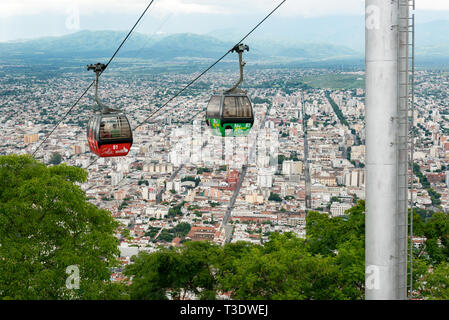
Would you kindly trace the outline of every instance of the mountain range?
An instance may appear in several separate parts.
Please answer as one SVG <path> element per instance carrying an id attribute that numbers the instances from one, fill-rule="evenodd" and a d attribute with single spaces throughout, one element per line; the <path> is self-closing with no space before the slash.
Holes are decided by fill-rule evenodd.
<path id="1" fill-rule="evenodd" d="M 105 31 L 81 31 L 67 36 L 41 38 L 33 40 L 0 43 L 0 59 L 4 61 L 11 59 L 43 59 L 64 58 L 91 59 L 111 56 L 127 34 L 125 32 Z M 149 36 L 144 34 L 137 33 L 132 35 L 121 50 L 119 56 L 123 58 L 135 58 L 157 60 L 169 60 L 185 58 L 208 58 L 215 59 L 220 57 L 235 44 L 229 40 L 219 39 L 210 35 L 201 35 L 188 33 L 178 34 Z M 359 52 L 345 46 L 323 43 L 291 43 L 279 41 L 272 41 L 264 39 L 258 42 L 248 41 L 250 51 L 246 57 L 260 61 L 295 60 L 315 61 L 342 58 L 356 58 L 361 56 Z"/>
<path id="2" fill-rule="evenodd" d="M 244 56 L 247 60 L 266 63 L 312 62 L 335 61 L 341 60 L 363 62 L 364 56 L 364 19 L 352 18 L 347 19 L 327 17 L 323 18 L 310 19 L 307 23 L 302 20 L 296 23 L 294 28 L 275 23 L 269 30 L 249 38 L 245 42 L 250 46 L 250 52 Z M 183 33 L 150 35 L 139 33 L 133 33 L 120 52 L 118 57 L 123 58 L 147 59 L 158 61 L 167 61 L 188 59 L 218 59 L 242 37 L 241 31 L 230 29 L 223 29 L 204 34 Z M 47 37 L 30 40 L 0 42 L 0 61 L 26 60 L 77 59 L 89 60 L 110 57 L 127 34 L 123 31 L 89 31 L 86 30 L 58 37 Z M 416 25 L 416 53 L 418 61 L 437 60 L 447 63 L 449 59 L 449 21 L 441 20 Z"/>

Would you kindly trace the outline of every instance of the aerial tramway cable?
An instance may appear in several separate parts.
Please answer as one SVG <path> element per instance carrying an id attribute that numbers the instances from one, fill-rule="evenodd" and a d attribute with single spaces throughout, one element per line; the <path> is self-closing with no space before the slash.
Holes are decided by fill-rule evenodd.
<path id="1" fill-rule="evenodd" d="M 250 35 L 263 23 L 276 11 L 288 0 L 284 0 L 277 6 L 262 20 L 250 31 L 238 42 L 231 48 L 221 57 L 211 65 L 179 91 L 172 97 L 160 107 L 153 112 L 144 120 L 135 127 L 134 130 L 140 127 L 150 119 L 157 113 L 168 105 L 172 101 L 181 94 L 198 80 L 211 69 L 221 61 L 239 45 Z"/>
<path id="2" fill-rule="evenodd" d="M 87 93 L 94 84 L 95 82 L 96 81 L 92 81 L 85 91 L 83 93 L 71 107 L 61 119 L 60 119 L 56 125 L 51 131 L 44 139 L 41 143 L 32 154 L 33 158 L 37 152 L 48 139 L 51 135 L 56 129 L 59 125 L 71 112 L 79 102 Z M 99 75 L 100 76 L 106 69 L 113 60 L 122 47 L 134 30 L 148 10 L 151 6 L 153 4 L 154 0 L 152 0 L 148 5 L 134 25 L 128 33 L 117 49 L 107 63 L 104 68 Z"/>
<path id="3" fill-rule="evenodd" d="M 186 90 L 217 64 L 225 58 L 235 47 L 241 43 L 259 27 L 263 23 L 276 11 L 288 0 L 284 0 L 279 4 L 250 31 L 238 42 L 221 57 L 199 75 L 190 82 L 187 85 L 160 107 L 153 112 L 150 116 L 136 126 L 135 129 L 139 128 L 141 126 L 149 120 L 158 112 L 164 108 L 172 101 Z M 55 130 L 59 125 L 70 113 L 90 89 L 94 85 L 95 81 L 92 81 L 91 83 L 83 93 L 72 106 L 64 116 L 60 119 L 56 125 L 52 130 L 45 138 L 32 154 L 33 157 L 42 146 L 48 139 Z M 101 75 L 106 69 L 115 57 L 124 44 L 140 21 L 151 6 L 155 0 L 152 0 L 146 8 L 139 18 L 120 45 L 114 53 L 106 65 L 104 69 L 100 74 Z M 94 160 L 87 168 L 91 166 L 95 162 L 99 159 Z"/>
<path id="4" fill-rule="evenodd" d="M 154 111 L 144 120 L 137 125 L 133 130 L 133 131 L 140 127 L 153 117 L 155 114 L 164 108 L 172 101 L 181 94 L 198 80 L 211 69 L 226 57 L 230 53 L 234 50 L 234 48 L 240 44 L 250 35 L 263 23 L 276 11 L 288 0 L 284 0 L 279 4 L 252 29 L 235 45 L 225 53 L 225 54 L 212 64 L 199 75 L 192 80 L 183 88 L 161 106 Z M 93 164 L 97 162 L 99 158 L 97 158 L 89 164 L 85 169 L 90 168 Z"/>

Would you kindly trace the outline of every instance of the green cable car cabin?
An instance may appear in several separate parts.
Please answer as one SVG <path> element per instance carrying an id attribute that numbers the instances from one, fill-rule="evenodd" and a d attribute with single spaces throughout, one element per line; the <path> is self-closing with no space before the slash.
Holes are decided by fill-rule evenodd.
<path id="1" fill-rule="evenodd" d="M 224 137 L 229 136 L 246 136 L 251 129 L 254 123 L 254 118 L 251 101 L 244 92 L 239 93 L 234 92 L 232 93 L 228 93 L 213 95 L 208 104 L 206 114 L 206 120 L 211 129 L 213 135 Z"/>
<path id="2" fill-rule="evenodd" d="M 207 106 L 206 115 L 206 123 L 211 129 L 213 135 L 224 137 L 229 137 L 246 136 L 250 131 L 254 123 L 254 115 L 251 101 L 245 92 L 237 87 L 243 82 L 243 68 L 246 64 L 242 60 L 242 54 L 245 50 L 249 52 L 249 46 L 242 44 L 238 44 L 230 51 L 239 53 L 240 79 L 231 89 L 219 94 L 213 94 Z"/>

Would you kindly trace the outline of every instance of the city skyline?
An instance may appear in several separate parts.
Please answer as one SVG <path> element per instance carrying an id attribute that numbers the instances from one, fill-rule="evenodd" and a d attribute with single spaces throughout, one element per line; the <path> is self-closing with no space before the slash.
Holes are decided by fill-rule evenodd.
<path id="1" fill-rule="evenodd" d="M 330 6 L 320 11 L 317 1 L 299 1 L 259 29 L 257 38 L 243 38 L 252 49 L 242 57 L 243 47 L 232 43 L 281 1 L 237 2 L 190 0 L 161 0 L 158 10 L 150 11 L 132 37 L 123 39 L 123 32 L 76 32 L 86 27 L 89 13 L 93 29 L 97 22 L 105 29 L 106 21 L 96 16 L 118 17 L 122 7 L 122 25 L 137 18 L 133 8 L 144 4 L 143 0 L 130 1 L 126 11 L 117 0 L 104 10 L 83 0 L 68 2 L 42 1 L 39 9 L 26 0 L 13 4 L 8 0 L 4 19 L 20 24 L 19 10 L 25 6 L 31 24 L 44 17 L 52 21 L 33 31 L 43 36 L 50 29 L 77 34 L 56 38 L 0 44 L 0 172 L 5 181 L 0 190 L 2 220 L 0 236 L 0 255 L 5 256 L 0 284 L 0 298 L 24 299 L 50 298 L 91 299 L 106 293 L 106 299 L 299 299 L 449 299 L 447 288 L 449 205 L 449 57 L 446 53 L 449 21 L 424 23 L 409 19 L 410 1 L 373 0 L 366 11 L 366 25 L 362 1 L 319 2 Z M 324 40 L 328 29 L 336 29 L 326 40 L 342 35 L 339 41 L 357 48 L 349 50 L 327 43 L 284 47 L 269 39 L 296 22 L 285 42 L 301 29 L 314 41 Z M 166 34 L 195 17 L 199 22 L 181 30 L 202 29 L 203 35 L 216 25 L 227 26 L 218 38 L 188 34 L 152 38 L 135 33 Z M 106 65 L 97 64 L 96 78 L 87 62 L 105 61 L 120 44 Z M 425 8 L 446 10 L 446 2 L 433 0 Z M 97 149 L 124 150 L 127 156 L 114 157 Z M 92 262 L 98 261 L 98 280 L 90 275 Z M 237 14 L 253 5 L 252 14 Z M 98 78 L 117 55 L 107 74 Z M 312 22 L 322 33 L 306 28 Z M 66 280 L 75 279 L 77 292 Z M 241 80 L 229 90 L 238 78 L 238 60 Z M 366 37 L 366 47 L 357 47 Z M 213 63 L 228 48 L 234 48 Z M 65 280 L 68 270 L 76 273 Z"/>

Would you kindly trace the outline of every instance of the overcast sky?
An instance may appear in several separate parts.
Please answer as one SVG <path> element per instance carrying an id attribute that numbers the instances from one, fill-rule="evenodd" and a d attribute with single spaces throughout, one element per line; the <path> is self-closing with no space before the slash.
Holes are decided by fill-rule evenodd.
<path id="1" fill-rule="evenodd" d="M 0 0 L 0 41 L 68 34 L 82 29 L 99 30 L 127 30 L 151 0 Z M 261 18 L 278 4 L 282 0 L 155 0 L 150 12 L 146 16 L 139 28 L 138 32 L 149 33 L 162 32 L 189 32 L 206 33 L 218 29 L 225 29 L 237 26 L 245 20 Z M 281 8 L 272 19 L 299 19 L 319 17 L 333 15 L 363 15 L 364 9 L 364 0 L 288 0 Z M 421 14 L 421 21 L 449 19 L 449 0 L 416 0 L 417 8 Z"/>

